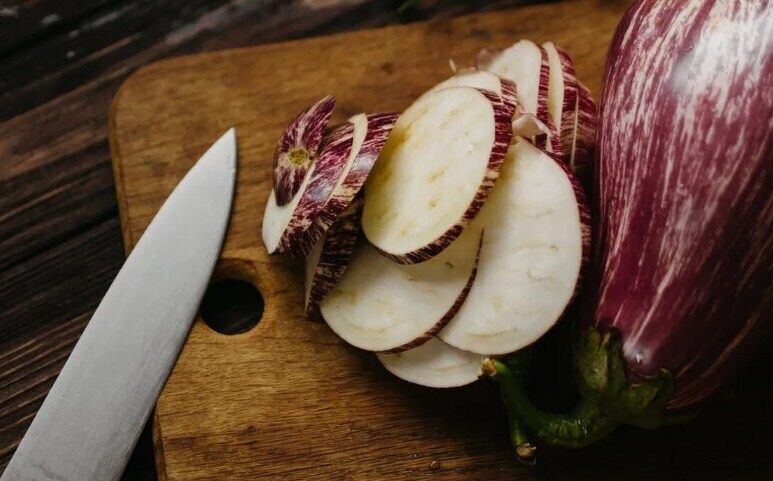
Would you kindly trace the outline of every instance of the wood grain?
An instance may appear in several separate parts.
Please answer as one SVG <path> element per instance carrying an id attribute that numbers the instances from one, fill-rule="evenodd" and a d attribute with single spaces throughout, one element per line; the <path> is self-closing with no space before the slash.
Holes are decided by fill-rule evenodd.
<path id="1" fill-rule="evenodd" d="M 344 346 L 324 324 L 304 321 L 301 270 L 286 259 L 267 257 L 259 236 L 263 204 L 269 192 L 271 153 L 282 127 L 308 103 L 330 92 L 339 98 L 334 120 L 341 120 L 358 111 L 400 110 L 427 88 L 448 75 L 448 57 L 463 65 L 471 63 L 475 52 L 482 47 L 505 46 L 520 38 L 557 41 L 575 57 L 579 76 L 598 94 L 607 42 L 624 5 L 594 0 L 578 1 L 286 43 L 179 58 L 142 68 L 117 93 L 111 117 L 111 143 L 125 244 L 129 247 L 137 240 L 155 212 L 196 158 L 227 128 L 235 124 L 240 139 L 238 185 L 230 227 L 217 275 L 245 279 L 255 284 L 267 300 L 261 324 L 248 333 L 224 337 L 197 321 L 156 409 L 154 432 L 161 479 L 172 481 L 216 479 L 353 480 L 459 479 L 464 480 L 523 479 L 611 480 L 628 479 L 764 479 L 770 475 L 770 446 L 749 436 L 753 431 L 763 439 L 771 435 L 770 383 L 753 386 L 748 396 L 709 408 L 695 423 L 651 433 L 625 428 L 606 441 L 582 452 L 545 451 L 539 468 L 520 467 L 509 450 L 503 414 L 492 386 L 484 383 L 453 391 L 431 390 L 409 385 L 390 377 L 369 354 Z"/>
<path id="2" fill-rule="evenodd" d="M 163 57 L 267 42 L 502 7 L 536 0 L 424 2 L 416 9 L 397 15 L 397 0 L 172 0 L 161 2 L 145 0 L 80 0 L 72 3 L 59 0 L 0 0 L 0 473 L 6 465 L 66 357 L 121 264 L 123 254 L 107 137 L 109 103 L 123 80 L 138 67 Z M 142 438 L 123 478 L 128 481 L 155 479 L 152 451 L 149 434 Z M 13 352 L 13 361 L 3 355 Z"/>

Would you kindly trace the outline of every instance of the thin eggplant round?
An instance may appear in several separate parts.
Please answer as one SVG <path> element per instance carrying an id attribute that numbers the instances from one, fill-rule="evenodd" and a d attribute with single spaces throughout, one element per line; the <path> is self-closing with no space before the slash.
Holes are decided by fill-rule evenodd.
<path id="1" fill-rule="evenodd" d="M 511 123 L 513 110 L 495 93 L 470 87 L 460 86 L 431 91 L 422 96 L 400 115 L 364 187 L 365 204 L 361 224 L 366 238 L 382 254 L 399 263 L 412 264 L 424 262 L 439 254 L 451 244 L 473 220 L 493 189 L 512 137 Z"/>
<path id="2" fill-rule="evenodd" d="M 436 338 L 430 338 L 428 341 L 415 348 L 406 351 L 395 353 L 377 353 L 377 358 L 388 371 L 399 378 L 412 383 L 428 387 L 443 388 L 460 387 L 477 381 L 481 374 L 481 364 L 483 356 L 457 349 L 444 343 Z"/>

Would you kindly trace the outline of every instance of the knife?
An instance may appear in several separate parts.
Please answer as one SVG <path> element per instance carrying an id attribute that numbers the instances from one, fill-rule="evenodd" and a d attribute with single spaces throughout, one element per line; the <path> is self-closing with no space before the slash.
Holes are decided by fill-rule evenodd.
<path id="1" fill-rule="evenodd" d="M 213 144 L 181 181 L 164 203 L 127 259 L 95 312 L 3 474 L 0 481 L 112 481 L 120 478 L 138 437 L 181 350 L 218 257 L 231 209 L 236 169 L 236 136 L 233 127 Z"/>

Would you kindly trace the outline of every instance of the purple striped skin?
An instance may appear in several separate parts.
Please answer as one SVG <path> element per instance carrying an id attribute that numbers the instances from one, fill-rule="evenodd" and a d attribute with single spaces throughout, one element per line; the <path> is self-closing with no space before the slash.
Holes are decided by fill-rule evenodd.
<path id="1" fill-rule="evenodd" d="M 598 142 L 596 208 L 600 218 L 598 250 L 600 284 L 593 325 L 602 332 L 613 329 L 620 333 L 624 358 L 634 380 L 667 369 L 675 378 L 675 388 L 667 407 L 671 410 L 689 408 L 712 394 L 746 364 L 773 332 L 773 241 L 773 138 L 773 58 L 770 40 L 773 36 L 773 10 L 759 1 L 743 0 L 728 2 L 700 0 L 638 1 L 628 10 L 613 39 L 605 75 Z"/>
<path id="2" fill-rule="evenodd" d="M 564 95 L 560 131 L 560 136 L 565 160 L 576 174 L 586 189 L 591 189 L 595 153 L 597 122 L 597 108 L 590 92 L 577 78 L 571 58 L 566 51 L 555 45 L 561 62 L 564 80 Z"/>
<path id="3" fill-rule="evenodd" d="M 534 140 L 534 145 L 543 150 L 557 155 L 559 158 L 563 156 L 563 150 L 558 130 L 550 116 L 548 106 L 549 78 L 549 63 L 547 51 L 540 45 L 541 58 L 537 106 L 536 117 L 549 129 L 549 134 L 537 136 Z"/>
<path id="4" fill-rule="evenodd" d="M 568 159 L 574 151 L 575 123 L 574 122 L 577 105 L 577 80 L 575 70 L 571 58 L 567 52 L 557 45 L 554 44 L 561 63 L 564 86 L 564 94 L 561 117 L 561 123 L 559 130 L 563 150 Z"/>
<path id="5" fill-rule="evenodd" d="M 436 324 L 422 335 L 403 345 L 383 352 L 393 354 L 403 352 L 419 346 L 425 343 L 438 334 L 453 318 L 458 312 L 465 301 L 473 285 L 477 275 L 478 266 L 483 239 L 485 232 L 481 232 L 481 236 L 479 242 L 474 265 L 467 283 L 465 285 L 453 304 L 445 314 L 440 318 Z"/>
<path id="6" fill-rule="evenodd" d="M 289 224 L 282 236 L 278 250 L 279 253 L 289 253 L 298 260 L 305 259 L 313 247 L 329 227 L 342 213 L 361 189 L 391 130 L 397 117 L 395 113 L 368 114 L 365 137 L 352 163 L 348 163 L 355 136 L 355 125 L 351 122 L 347 122 L 331 130 L 324 135 L 321 151 L 314 165 L 311 180 L 306 188 Z"/>
<path id="7" fill-rule="evenodd" d="M 515 113 L 521 110 L 521 108 L 517 99 L 517 86 L 513 81 L 500 77 L 500 90 L 499 94 L 503 103 L 511 111 L 510 115 L 512 119 Z"/>
<path id="8" fill-rule="evenodd" d="M 326 232 L 318 262 L 313 268 L 314 272 L 306 300 L 305 311 L 307 318 L 314 320 L 321 320 L 321 315 L 319 311 L 319 303 L 328 295 L 343 276 L 351 260 L 361 230 L 359 221 L 363 205 L 362 197 L 357 197 L 331 226 Z"/>
<path id="9" fill-rule="evenodd" d="M 494 140 L 489 157 L 485 174 L 478 190 L 458 222 L 450 228 L 435 240 L 420 248 L 410 252 L 398 254 L 387 252 L 375 246 L 373 247 L 381 254 L 400 264 L 416 264 L 430 259 L 440 253 L 454 241 L 472 221 L 480 210 L 491 192 L 497 179 L 513 135 L 511 125 L 513 112 L 496 93 L 482 89 L 476 89 L 492 104 L 494 115 Z"/>
<path id="10" fill-rule="evenodd" d="M 326 128 L 333 110 L 335 99 L 331 96 L 326 96 L 301 113 L 287 126 L 279 140 L 274 158 L 273 171 L 273 186 L 277 203 L 281 206 L 287 204 L 296 194 L 300 188 L 307 173 L 316 158 Z"/>
<path id="11" fill-rule="evenodd" d="M 598 109 L 590 91 L 581 82 L 577 80 L 577 95 L 576 124 L 573 154 L 569 160 L 570 166 L 585 186 L 592 186 L 593 166 L 595 155 L 598 115 Z"/>
<path id="12" fill-rule="evenodd" d="M 344 211 L 360 191 L 393 127 L 398 115 L 394 113 L 367 114 L 366 132 L 362 143 L 351 164 L 347 165 L 353 144 L 356 127 L 352 121 L 348 122 L 326 135 L 326 144 L 320 157 L 321 166 L 316 167 L 314 176 L 298 207 L 302 230 L 293 240 L 288 250 L 297 260 L 305 259 L 311 249 L 333 223 Z M 330 155 L 330 162 L 323 162 L 324 155 Z"/>
<path id="13" fill-rule="evenodd" d="M 399 116 L 397 113 L 386 112 L 366 115 L 366 132 L 362 144 L 359 148 L 341 183 L 335 187 L 330 198 L 324 208 L 320 210 L 315 220 L 315 224 L 324 232 L 341 214 L 350 204 L 354 198 L 361 190 Z"/>
<path id="14" fill-rule="evenodd" d="M 341 175 L 342 177 L 353 143 L 354 127 L 352 123 L 346 122 L 327 133 L 324 137 L 320 152 L 314 165 L 311 179 L 306 187 L 289 223 L 280 240 L 278 253 L 290 253 L 296 258 L 300 260 L 304 259 L 324 232 L 314 221 L 325 207 L 333 194 L 334 187 Z"/>

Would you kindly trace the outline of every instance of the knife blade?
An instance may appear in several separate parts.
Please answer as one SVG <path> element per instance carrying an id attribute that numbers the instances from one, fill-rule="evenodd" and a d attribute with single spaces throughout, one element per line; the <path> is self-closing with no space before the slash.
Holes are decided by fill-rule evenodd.
<path id="1" fill-rule="evenodd" d="M 96 310 L 3 474 L 0 481 L 112 481 L 120 478 L 142 428 L 181 350 L 218 257 L 231 209 L 236 171 L 236 136 L 233 127 L 216 141 L 183 178 L 164 203 L 127 259 Z"/>

